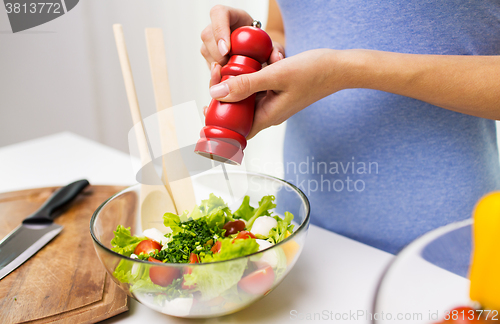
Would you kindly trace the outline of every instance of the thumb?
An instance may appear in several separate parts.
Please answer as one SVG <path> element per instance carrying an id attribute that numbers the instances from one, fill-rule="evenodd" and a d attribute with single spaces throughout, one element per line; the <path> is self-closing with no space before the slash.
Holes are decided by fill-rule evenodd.
<path id="1" fill-rule="evenodd" d="M 275 90 L 276 84 L 273 77 L 273 73 L 270 71 L 271 66 L 270 66 L 257 72 L 235 76 L 211 87 L 210 92 L 211 97 L 217 100 L 227 102 L 236 102 L 244 99 L 257 92 L 268 90 Z"/>

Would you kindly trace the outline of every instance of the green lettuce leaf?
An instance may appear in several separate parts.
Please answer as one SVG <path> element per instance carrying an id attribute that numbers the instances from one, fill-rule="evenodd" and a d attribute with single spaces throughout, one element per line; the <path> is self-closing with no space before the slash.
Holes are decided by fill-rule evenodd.
<path id="1" fill-rule="evenodd" d="M 115 277 L 122 282 L 132 284 L 139 280 L 149 279 L 149 273 L 146 265 L 133 262 L 129 260 L 121 260 L 117 267 L 115 269 L 113 275 Z"/>
<path id="2" fill-rule="evenodd" d="M 234 220 L 232 218 L 232 217 L 231 213 L 228 207 L 225 207 L 221 209 L 217 209 L 206 216 L 206 221 L 209 227 L 212 228 L 219 227 L 217 228 L 222 228 L 226 222 Z"/>
<path id="3" fill-rule="evenodd" d="M 191 219 L 195 220 L 204 217 L 206 217 L 207 224 L 212 228 L 217 227 L 222 228 L 226 222 L 233 220 L 231 212 L 225 203 L 222 198 L 218 197 L 211 193 L 209 199 L 203 200 L 200 205 L 195 206 L 190 215 L 187 210 L 181 215 L 179 216 L 172 213 L 165 213 L 163 217 L 164 219 L 164 225 L 172 229 L 172 237 L 178 233 L 183 231 L 180 225 L 181 224 Z"/>
<path id="4" fill-rule="evenodd" d="M 254 210 L 256 209 L 249 205 L 250 200 L 250 196 L 245 196 L 242 203 L 238 209 L 234 213 L 234 218 L 238 218 L 243 219 L 247 222 L 254 214 Z"/>
<path id="5" fill-rule="evenodd" d="M 138 280 L 131 285 L 129 289 L 131 293 L 141 292 L 150 293 L 164 293 L 166 289 L 166 287 L 164 287 L 154 284 L 149 277 L 139 280 Z"/>
<path id="6" fill-rule="evenodd" d="M 195 285 L 195 291 L 199 291 L 201 294 L 201 300 L 209 300 L 221 295 L 222 294 L 232 287 L 236 285 L 243 275 L 247 265 L 247 259 L 242 259 L 220 263 L 208 264 L 202 267 L 194 267 L 192 273 L 184 275 L 185 283 L 187 285 Z"/>
<path id="7" fill-rule="evenodd" d="M 119 224 L 117 228 L 114 232 L 115 236 L 111 241 L 112 249 L 113 251 L 128 257 L 132 254 L 136 246 L 142 241 L 148 239 L 145 237 L 132 236 L 130 232 L 130 227 L 126 228 Z"/>
<path id="8" fill-rule="evenodd" d="M 287 265 L 287 261 L 286 256 L 282 248 L 280 247 L 279 247 L 273 251 L 276 253 L 276 254 L 278 261 L 275 271 L 275 276 L 276 280 L 280 280 L 286 271 Z"/>
<path id="9" fill-rule="evenodd" d="M 250 301 L 255 298 L 253 295 L 249 294 L 242 294 L 238 289 L 237 283 L 219 295 L 222 296 L 226 301 L 230 301 L 233 303 L 245 305 L 249 304 Z"/>
<path id="10" fill-rule="evenodd" d="M 186 212 L 180 216 L 173 213 L 166 212 L 163 217 L 164 225 L 172 230 L 172 236 L 180 232 L 182 232 L 182 228 L 180 227 L 181 221 L 181 217 L 184 218 L 186 217 Z"/>
<path id="11" fill-rule="evenodd" d="M 285 216 L 284 219 L 283 219 L 278 216 L 273 217 L 277 220 L 277 224 L 278 223 L 276 227 L 270 230 L 270 233 L 268 239 L 270 242 L 275 244 L 280 242 L 283 241 L 286 237 L 286 233 L 287 231 L 291 233 L 293 232 L 294 225 L 291 225 L 291 221 L 293 220 L 294 216 L 293 214 L 289 212 L 285 212 Z"/>
<path id="12" fill-rule="evenodd" d="M 230 293 L 232 288 L 236 285 L 243 275 L 247 265 L 248 259 L 233 260 L 227 262 L 210 264 L 202 267 L 194 267 L 192 273 L 184 275 L 185 285 L 195 285 L 195 291 L 201 292 L 202 300 L 209 300 L 225 293 Z M 221 239 L 222 245 L 219 253 L 202 257 L 202 263 L 228 260 L 253 253 L 258 251 L 259 246 L 255 239 L 237 240 L 232 243 L 230 238 Z"/>
<path id="13" fill-rule="evenodd" d="M 121 260 L 115 270 L 113 274 L 113 276 L 121 282 L 128 283 L 129 283 L 133 280 L 131 272 L 132 267 L 131 263 L 126 262 L 126 260 Z"/>
<path id="14" fill-rule="evenodd" d="M 160 293 L 167 300 L 171 300 L 180 297 L 187 297 L 191 296 L 191 291 L 181 288 L 183 280 L 182 277 L 175 279 L 170 286 L 164 287 L 153 283 L 149 276 L 149 265 L 136 263 L 128 260 L 121 260 L 113 274 L 116 278 L 122 282 L 130 284 L 130 293 Z M 158 304 L 162 304 L 160 300 Z"/>
<path id="15" fill-rule="evenodd" d="M 240 239 L 234 240 L 234 243 L 232 243 L 233 239 L 229 238 L 220 239 L 221 243 L 221 247 L 219 253 L 204 256 L 201 261 L 203 263 L 221 261 L 233 259 L 243 256 L 251 254 L 257 252 L 259 248 L 259 244 L 253 239 Z"/>
<path id="16" fill-rule="evenodd" d="M 271 214 L 270 210 L 276 207 L 276 206 L 277 205 L 272 202 L 276 199 L 273 195 L 267 195 L 269 196 L 264 196 L 259 203 L 259 207 L 255 210 L 254 215 L 248 220 L 247 225 L 247 229 L 251 230 L 251 228 L 256 219 L 260 216 L 270 216 Z"/>
<path id="17" fill-rule="evenodd" d="M 209 198 L 205 200 L 202 200 L 200 205 L 195 206 L 193 210 L 190 215 L 191 219 L 196 219 L 200 218 L 220 209 L 226 208 L 227 206 L 223 199 L 220 197 L 215 196 L 213 193 L 210 193 Z"/>

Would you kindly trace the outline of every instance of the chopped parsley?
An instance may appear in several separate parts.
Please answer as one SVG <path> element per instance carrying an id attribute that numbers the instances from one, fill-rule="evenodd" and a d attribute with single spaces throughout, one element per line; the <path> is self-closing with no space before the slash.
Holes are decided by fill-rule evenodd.
<path id="1" fill-rule="evenodd" d="M 171 263 L 188 263 L 190 254 L 193 253 L 202 256 L 212 254 L 211 249 L 213 245 L 219 238 L 224 237 L 224 232 L 225 230 L 217 226 L 210 228 L 205 218 L 199 218 L 195 220 L 191 219 L 178 225 L 182 230 L 175 234 L 166 234 L 166 238 L 171 237 L 172 239 L 168 244 L 167 248 L 152 254 L 152 257 L 161 261 Z"/>

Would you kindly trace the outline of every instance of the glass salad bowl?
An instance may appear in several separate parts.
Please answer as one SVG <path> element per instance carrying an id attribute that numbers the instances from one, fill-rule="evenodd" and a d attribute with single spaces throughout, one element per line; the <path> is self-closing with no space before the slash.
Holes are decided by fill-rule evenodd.
<path id="1" fill-rule="evenodd" d="M 295 186 L 277 178 L 260 174 L 234 171 L 228 171 L 229 183 L 221 172 L 205 172 L 192 177 L 194 191 L 197 204 L 208 198 L 211 193 L 222 198 L 233 212 L 240 206 L 245 196 L 249 196 L 251 206 L 258 207 L 262 196 L 274 195 L 276 207 L 273 211 L 273 216 L 277 215 L 282 218 L 286 211 L 293 214 L 293 232 L 280 242 L 257 252 L 238 258 L 210 263 L 154 263 L 135 258 L 128 257 L 113 251 L 111 241 L 118 226 L 130 227 L 131 234 L 139 235 L 150 226 L 160 228 L 163 224 L 163 211 L 156 216 L 142 214 L 149 213 L 156 208 L 141 208 L 141 201 L 147 201 L 141 197 L 141 184 L 134 185 L 114 195 L 107 200 L 94 212 L 90 224 L 90 231 L 98 257 L 114 281 L 132 297 L 141 303 L 159 312 L 173 316 L 189 318 L 202 318 L 219 316 L 236 312 L 246 307 L 271 292 L 284 278 L 294 266 L 303 248 L 309 225 L 309 202 L 305 195 Z M 161 205 L 161 201 L 150 199 L 150 203 Z M 161 278 L 169 278 L 165 284 L 161 284 Z M 150 224 L 144 225 L 144 218 L 149 220 Z"/>
<path id="2" fill-rule="evenodd" d="M 476 306 L 469 300 L 469 286 L 468 271 L 470 264 L 472 248 L 472 218 L 463 221 L 450 224 L 433 230 L 414 241 L 399 253 L 388 268 L 379 285 L 376 295 L 372 314 L 378 314 L 372 318 L 374 324 L 393 323 L 397 321 L 407 324 L 413 323 L 418 324 L 437 323 L 450 315 L 450 311 L 457 307 Z"/>

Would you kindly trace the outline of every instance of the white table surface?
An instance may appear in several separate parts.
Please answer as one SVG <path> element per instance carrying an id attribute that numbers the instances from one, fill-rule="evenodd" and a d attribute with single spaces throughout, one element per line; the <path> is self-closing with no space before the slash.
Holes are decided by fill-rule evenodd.
<path id="1" fill-rule="evenodd" d="M 182 322 L 225 323 L 267 323 L 316 322 L 312 320 L 306 320 L 308 314 L 318 313 L 330 316 L 339 314 L 344 316 L 345 320 L 337 321 L 324 317 L 321 321 L 348 323 L 369 323 L 364 316 L 357 319 L 351 314 L 361 312 L 371 312 L 374 293 L 381 275 L 394 256 L 315 226 L 311 225 L 304 249 L 296 265 L 280 285 L 270 294 L 246 309 L 235 314 L 217 318 L 202 320 L 192 320 L 180 319 L 157 313 L 131 299 L 129 311 L 102 322 L 105 323 L 178 323 Z M 0 192 L 59 185 L 64 185 L 77 179 L 86 178 L 93 184 L 118 185 L 130 185 L 136 183 L 130 157 L 124 153 L 70 133 L 65 132 L 0 148 Z"/>

